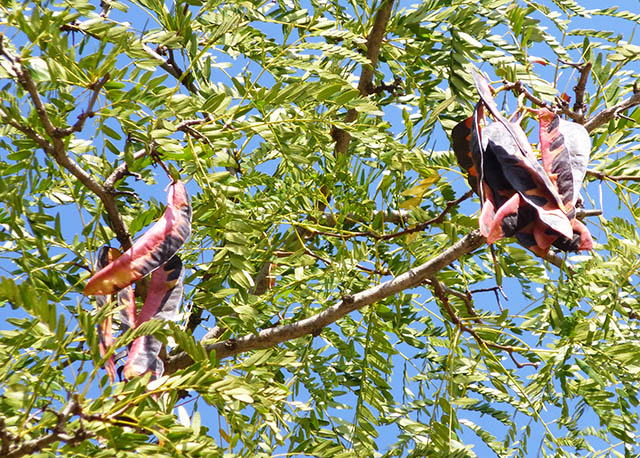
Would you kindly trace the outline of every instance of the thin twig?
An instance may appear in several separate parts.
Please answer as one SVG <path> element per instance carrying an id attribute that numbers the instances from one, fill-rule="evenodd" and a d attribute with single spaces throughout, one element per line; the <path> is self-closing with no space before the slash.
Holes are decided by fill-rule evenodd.
<path id="1" fill-rule="evenodd" d="M 110 74 L 107 73 L 97 82 L 90 86 L 92 93 L 87 108 L 79 115 L 75 124 L 71 127 L 64 129 L 56 128 L 55 135 L 60 138 L 68 136 L 73 133 L 81 131 L 87 118 L 94 116 L 93 108 L 97 100 L 100 91 L 104 85 L 110 78 Z"/>
<path id="2" fill-rule="evenodd" d="M 81 426 L 71 433 L 67 432 L 67 428 L 70 418 L 75 415 L 81 415 L 81 408 L 76 395 L 71 397 L 71 399 L 60 412 L 52 412 L 57 418 L 56 424 L 52 428 L 50 433 L 41 436 L 35 439 L 19 442 L 19 437 L 12 435 L 6 430 L 6 426 L 3 419 L 0 418 L 0 436 L 3 440 L 0 450 L 4 458 L 18 458 L 29 455 L 42 450 L 49 445 L 60 441 L 65 442 L 71 447 L 95 436 L 94 433 L 86 430 Z"/>
<path id="3" fill-rule="evenodd" d="M 175 61 L 172 55 L 165 59 L 161 53 L 163 52 L 163 48 L 159 48 L 154 50 L 146 44 L 142 44 L 143 50 L 153 58 L 160 61 L 160 67 L 172 76 L 182 84 L 191 92 L 198 95 L 200 92 L 193 82 L 190 74 L 185 74 Z"/>
<path id="4" fill-rule="evenodd" d="M 425 230 L 427 228 L 433 225 L 442 223 L 446 215 L 452 208 L 457 207 L 460 203 L 469 198 L 473 195 L 474 190 L 470 190 L 456 200 L 447 202 L 443 211 L 436 217 L 425 222 L 418 224 L 412 228 L 394 233 L 379 236 L 379 240 L 387 240 Z"/>
<path id="5" fill-rule="evenodd" d="M 447 295 L 456 297 L 462 300 L 469 314 L 470 319 L 478 323 L 483 323 L 482 318 L 478 315 L 473 306 L 471 292 L 468 290 L 466 294 L 461 292 L 442 284 L 440 285 Z M 426 282 L 433 285 L 433 277 L 426 279 Z"/>
<path id="6" fill-rule="evenodd" d="M 593 176 L 601 180 L 620 181 L 640 181 L 640 175 L 609 175 L 605 173 L 597 171 L 591 170 L 587 170 L 587 175 Z"/>
<path id="7" fill-rule="evenodd" d="M 129 171 L 127 162 L 125 161 L 115 168 L 109 176 L 104 180 L 103 186 L 108 190 L 115 190 L 115 186 L 116 182 L 126 176 L 131 174 L 136 175 Z M 149 151 L 144 148 L 133 154 L 133 161 L 137 160 L 141 158 L 146 155 Z"/>
<path id="8" fill-rule="evenodd" d="M 539 107 L 549 109 L 548 104 L 541 99 L 537 97 L 527 90 L 523 85 L 521 81 L 511 82 L 504 80 L 503 82 L 504 86 L 497 91 L 506 90 L 512 90 L 517 93 L 522 95 L 529 100 Z"/>
<path id="9" fill-rule="evenodd" d="M 458 205 L 463 201 L 469 198 L 473 195 L 473 190 L 469 190 L 462 196 L 455 200 L 447 202 L 443 211 L 437 216 L 425 222 L 418 224 L 411 228 L 383 235 L 368 231 L 364 232 L 338 233 L 313 230 L 314 234 L 347 239 L 355 237 L 366 237 L 378 240 L 388 240 L 422 231 L 433 225 L 442 223 L 446 215 L 450 210 Z"/>
<path id="10" fill-rule="evenodd" d="M 517 353 L 521 350 L 512 346 L 504 345 L 493 342 L 488 342 L 478 335 L 476 331 L 465 324 L 457 315 L 449 303 L 448 298 L 441 284 L 434 275 L 429 279 L 434 288 L 434 294 L 441 302 L 448 314 L 451 320 L 461 331 L 469 333 L 476 341 L 480 347 L 487 347 L 508 352 L 509 355 L 518 368 L 527 367 L 525 366 L 538 367 L 537 363 L 528 362 L 524 363 L 518 362 L 515 358 L 514 353 Z"/>

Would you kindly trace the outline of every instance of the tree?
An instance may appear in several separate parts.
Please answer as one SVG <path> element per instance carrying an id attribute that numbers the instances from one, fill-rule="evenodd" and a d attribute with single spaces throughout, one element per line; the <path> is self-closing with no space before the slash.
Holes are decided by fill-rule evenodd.
<path id="1" fill-rule="evenodd" d="M 313 1 L 142 1 L 4 3 L 0 47 L 2 137 L 0 163 L 3 328 L 0 334 L 0 456 L 219 456 L 612 456 L 636 456 L 640 360 L 638 195 L 640 191 L 638 46 L 627 42 L 640 14 L 611 8 L 588 10 L 573 0 L 480 2 L 428 0 L 414 6 L 389 0 L 365 2 Z M 519 107 L 548 108 L 587 128 L 593 144 L 580 215 L 597 242 L 592 252 L 551 252 L 544 260 L 507 237 L 489 247 L 478 231 L 479 203 L 462 176 L 447 136 L 456 124 L 470 115 L 478 99 L 471 77 L 473 67 L 488 73 L 505 115 Z M 82 293 L 105 243 L 125 250 L 162 214 L 167 179 L 160 163 L 187 183 L 193 211 L 192 236 L 179 253 L 187 270 L 181 320 L 174 323 L 157 320 L 118 335 L 118 301 L 97 309 Z M 110 351 L 115 357 L 137 337 L 151 334 L 167 345 L 164 375 L 152 381 L 150 374 L 109 382 L 95 327 L 109 315 L 115 323 L 117 341 Z M 534 144 L 538 120 L 527 114 L 523 124 Z M 135 284 L 139 307 L 147 294 L 148 278 Z"/>

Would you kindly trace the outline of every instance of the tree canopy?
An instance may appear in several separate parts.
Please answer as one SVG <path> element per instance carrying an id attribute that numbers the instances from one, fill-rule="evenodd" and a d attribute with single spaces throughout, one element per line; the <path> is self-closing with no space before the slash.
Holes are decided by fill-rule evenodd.
<path id="1" fill-rule="evenodd" d="M 427 0 L 416 2 L 392 0 L 97 1 L 3 2 L 0 11 L 0 268 L 0 456 L 242 456 L 525 457 L 534 456 L 629 457 L 639 455 L 640 263 L 639 45 L 633 44 L 640 12 L 591 7 L 586 0 Z M 489 245 L 478 229 L 481 199 L 473 193 L 451 147 L 451 129 L 472 115 L 480 97 L 474 85 L 474 70 L 486 74 L 502 115 L 518 114 L 534 154 L 539 154 L 537 110 L 544 108 L 588 130 L 592 145 L 576 214 L 594 238 L 592 251 L 528 251 L 519 238 L 503 237 Z M 107 290 L 88 280 L 145 235 L 151 258 L 169 245 L 174 249 Z M 155 348 L 147 372 L 128 369 L 140 346 Z M 170 305 L 159 314 L 143 312 L 151 296 Z M 157 225 L 176 217 L 173 240 Z M 191 204 L 177 203 L 183 182 Z"/>

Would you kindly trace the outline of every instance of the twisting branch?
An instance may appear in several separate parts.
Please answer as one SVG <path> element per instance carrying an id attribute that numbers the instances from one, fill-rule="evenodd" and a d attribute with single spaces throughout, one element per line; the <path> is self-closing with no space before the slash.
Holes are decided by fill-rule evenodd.
<path id="1" fill-rule="evenodd" d="M 525 98 L 529 100 L 536 105 L 540 107 L 550 109 L 546 102 L 539 98 L 534 95 L 525 88 L 521 81 L 511 82 L 504 80 L 503 81 L 504 86 L 498 90 L 512 90 L 518 94 L 522 94 Z"/>
<path id="2" fill-rule="evenodd" d="M 132 174 L 129 170 L 127 162 L 122 162 L 119 166 L 115 168 L 109 176 L 105 180 L 103 186 L 109 191 L 113 190 L 115 193 L 115 185 L 117 181 L 128 175 Z M 133 161 L 139 159 L 148 153 L 147 149 L 143 148 L 133 154 Z"/>
<path id="3" fill-rule="evenodd" d="M 476 341 L 480 347 L 485 347 L 505 351 L 507 352 L 516 366 L 520 368 L 528 366 L 537 367 L 537 363 L 528 362 L 524 363 L 518 362 L 515 358 L 514 353 L 517 353 L 522 350 L 515 347 L 506 345 L 498 344 L 494 342 L 489 342 L 480 337 L 474 329 L 468 326 L 459 318 L 450 304 L 447 296 L 442 285 L 434 275 L 429 278 L 429 281 L 433 287 L 434 292 L 434 296 L 438 298 L 447 312 L 451 320 L 461 331 L 469 333 Z"/>
<path id="4" fill-rule="evenodd" d="M 578 83 L 574 88 L 575 94 L 575 100 L 573 108 L 574 112 L 584 117 L 585 109 L 584 96 L 586 85 L 592 66 L 591 62 L 586 62 L 582 64 L 575 64 L 566 62 L 562 62 L 564 63 L 573 66 L 578 69 L 580 73 L 580 77 Z"/>
<path id="5" fill-rule="evenodd" d="M 215 351 L 217 359 L 223 359 L 236 354 L 252 350 L 269 348 L 284 342 L 308 335 L 319 335 L 322 329 L 327 326 L 354 311 L 405 290 L 419 285 L 455 260 L 479 248 L 486 241 L 477 229 L 464 237 L 446 250 L 425 263 L 406 272 L 392 279 L 352 295 L 344 296 L 340 302 L 312 316 L 290 324 L 265 329 L 256 334 L 204 346 L 208 352 Z M 189 366 L 193 361 L 187 353 L 180 353 L 168 359 L 165 364 L 165 373 L 169 374 Z"/>
<path id="6" fill-rule="evenodd" d="M 25 456 L 29 456 L 56 442 L 62 441 L 72 446 L 94 437 L 93 433 L 82 428 L 82 426 L 78 429 L 72 432 L 68 432 L 67 428 L 69 421 L 72 416 L 81 414 L 81 408 L 76 396 L 72 396 L 71 399 L 60 412 L 53 412 L 57 418 L 56 424 L 51 430 L 51 432 L 34 439 L 20 442 L 20 437 L 13 434 L 7 430 L 4 418 L 0 418 L 0 437 L 3 441 L 0 445 L 0 453 L 2 457 L 9 458 L 19 458 Z"/>
<path id="7" fill-rule="evenodd" d="M 68 171 L 96 195 L 102 201 L 117 238 L 124 250 L 131 246 L 131 238 L 116 204 L 113 194 L 98 182 L 67 154 L 65 145 L 60 136 L 61 131 L 52 124 L 36 85 L 28 70 L 22 63 L 20 57 L 16 56 L 5 47 L 3 42 L 4 36 L 0 33 L 0 54 L 6 58 L 12 71 L 18 82 L 29 95 L 34 105 L 37 114 L 50 140 L 46 140 L 29 127 L 16 127 L 23 133 L 37 142 L 40 147 L 62 167 Z M 6 119 L 14 127 L 21 124 L 14 120 Z"/>
<path id="8" fill-rule="evenodd" d="M 447 213 L 453 208 L 458 206 L 462 202 L 472 196 L 475 191 L 470 190 L 456 200 L 447 202 L 443 211 L 438 216 L 427 221 L 416 225 L 412 228 L 402 231 L 378 237 L 382 240 L 386 240 L 422 231 L 433 225 L 442 223 Z"/>
<path id="9" fill-rule="evenodd" d="M 637 81 L 634 83 L 632 96 L 609 108 L 602 110 L 589 119 L 585 119 L 584 98 L 584 94 L 586 83 L 591 67 L 591 63 L 584 64 L 569 64 L 576 66 L 580 69 L 581 75 L 578 84 L 574 87 L 576 99 L 573 109 L 569 108 L 569 102 L 557 97 L 555 102 L 556 110 L 569 117 L 574 121 L 584 125 L 585 128 L 590 132 L 613 119 L 619 117 L 625 117 L 624 112 L 632 107 L 640 105 L 640 88 Z M 521 81 L 511 82 L 504 81 L 504 86 L 498 90 L 512 90 L 519 94 L 523 94 L 523 96 L 538 106 L 544 108 L 551 109 L 546 102 L 530 93 L 523 85 Z"/>
<path id="10" fill-rule="evenodd" d="M 160 67 L 175 78 L 175 79 L 181 83 L 191 92 L 198 95 L 201 91 L 196 87 L 190 74 L 184 72 L 175 61 L 171 52 L 169 53 L 169 57 L 165 59 L 162 54 L 166 51 L 162 48 L 158 48 L 154 50 L 146 44 L 142 44 L 143 50 L 153 58 L 158 60 L 161 62 Z"/>

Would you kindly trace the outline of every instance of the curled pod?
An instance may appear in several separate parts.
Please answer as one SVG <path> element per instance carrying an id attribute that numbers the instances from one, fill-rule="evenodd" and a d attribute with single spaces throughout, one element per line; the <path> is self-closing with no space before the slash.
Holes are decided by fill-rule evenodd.
<path id="1" fill-rule="evenodd" d="M 160 268 L 153 272 L 146 300 L 137 318 L 135 328 L 152 319 L 156 319 L 168 321 L 175 321 L 183 292 L 183 276 L 184 270 L 182 262 L 178 256 L 174 256 Z M 164 366 L 159 354 L 163 344 L 153 336 L 140 336 L 134 340 L 130 347 L 124 370 L 124 375 L 127 380 L 148 372 L 152 372 L 152 379 L 159 377 L 164 373 Z"/>
<path id="2" fill-rule="evenodd" d="M 184 184 L 180 181 L 175 181 L 170 185 L 166 210 L 161 218 L 123 254 L 116 260 L 99 271 L 90 279 L 85 288 L 84 292 L 86 296 L 111 294 L 122 289 L 152 272 L 169 260 L 181 247 L 190 236 L 191 228 L 191 208 L 189 200 Z"/>

